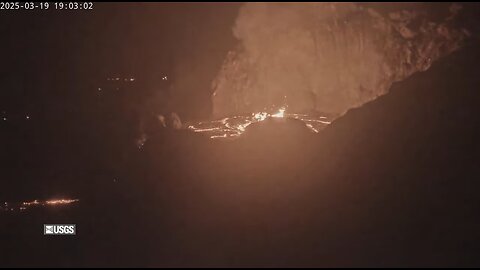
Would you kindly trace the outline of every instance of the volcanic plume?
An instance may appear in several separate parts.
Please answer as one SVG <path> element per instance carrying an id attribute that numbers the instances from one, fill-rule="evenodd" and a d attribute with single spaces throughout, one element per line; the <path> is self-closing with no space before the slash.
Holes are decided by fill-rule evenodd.
<path id="1" fill-rule="evenodd" d="M 455 4 L 448 7 L 447 15 L 438 20 L 432 20 L 428 14 L 418 10 L 396 10 L 389 12 L 381 12 L 367 5 L 351 3 L 247 3 L 241 8 L 232 31 L 239 42 L 237 47 L 229 52 L 212 86 L 213 115 L 215 118 L 270 110 L 274 111 L 287 106 L 287 112 L 306 113 L 314 111 L 336 115 L 342 114 L 351 108 L 357 107 L 386 93 L 393 82 L 401 80 L 416 72 L 427 70 L 435 60 L 459 48 L 469 33 L 460 27 L 455 26 L 454 21 L 461 9 L 460 5 Z"/>

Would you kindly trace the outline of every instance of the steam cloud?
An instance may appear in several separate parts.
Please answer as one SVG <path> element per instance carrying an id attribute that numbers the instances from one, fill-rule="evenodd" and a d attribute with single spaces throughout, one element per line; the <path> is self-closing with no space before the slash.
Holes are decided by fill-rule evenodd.
<path id="1" fill-rule="evenodd" d="M 239 41 L 238 47 L 229 52 L 219 73 L 213 83 L 213 113 L 215 117 L 277 109 L 286 105 L 289 112 L 302 112 L 317 111 L 339 115 L 351 108 L 359 106 L 387 92 L 391 84 L 416 72 L 428 69 L 433 61 L 459 48 L 468 34 L 465 30 L 455 28 L 452 23 L 461 8 L 459 5 L 451 5 L 449 15 L 441 21 L 433 22 L 421 12 L 404 10 L 382 14 L 371 8 L 353 3 L 247 3 L 241 8 L 233 30 L 234 35 Z"/>

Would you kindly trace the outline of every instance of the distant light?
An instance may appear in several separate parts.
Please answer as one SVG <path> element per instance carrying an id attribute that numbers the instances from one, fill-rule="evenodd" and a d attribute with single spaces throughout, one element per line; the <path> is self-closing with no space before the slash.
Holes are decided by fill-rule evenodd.
<path id="1" fill-rule="evenodd" d="M 168 80 L 168 78 L 169 77 L 166 76 L 162 77 L 162 80 Z"/>
<path id="2" fill-rule="evenodd" d="M 26 115 L 26 119 L 29 120 L 30 118 L 30 116 L 28 115 Z"/>
<path id="3" fill-rule="evenodd" d="M 41 203 L 37 200 L 33 200 L 35 201 L 27 202 L 23 202 L 22 205 L 27 206 L 35 205 L 39 205 Z"/>
<path id="4" fill-rule="evenodd" d="M 98 88 L 98 91 L 102 91 L 102 88 Z"/>
<path id="5" fill-rule="evenodd" d="M 7 121 L 7 118 L 5 117 L 3 117 L 3 121 Z"/>
<path id="6" fill-rule="evenodd" d="M 131 78 L 128 80 L 132 81 L 135 81 L 135 78 Z"/>

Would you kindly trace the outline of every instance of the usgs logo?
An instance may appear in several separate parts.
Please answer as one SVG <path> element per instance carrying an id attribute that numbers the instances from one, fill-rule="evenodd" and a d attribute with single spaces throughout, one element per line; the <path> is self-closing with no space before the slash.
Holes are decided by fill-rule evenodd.
<path id="1" fill-rule="evenodd" d="M 76 225 L 74 224 L 44 224 L 44 235 L 76 235 Z"/>

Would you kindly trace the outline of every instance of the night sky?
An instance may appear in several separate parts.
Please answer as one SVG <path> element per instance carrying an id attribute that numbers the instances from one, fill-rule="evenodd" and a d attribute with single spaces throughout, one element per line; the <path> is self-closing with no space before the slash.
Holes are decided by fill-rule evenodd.
<path id="1" fill-rule="evenodd" d="M 172 81 L 180 79 L 193 80 L 198 89 L 187 93 L 176 93 L 174 109 L 184 115 L 196 115 L 205 116 L 209 114 L 210 84 L 222 62 L 226 52 L 235 44 L 231 30 L 239 5 L 235 3 L 213 4 L 162 3 L 158 4 L 138 3 L 96 3 L 93 10 L 85 11 L 61 11 L 57 10 L 37 11 L 4 11 L 0 19 L 2 37 L 1 50 L 5 53 L 2 59 L 1 78 L 2 90 L 0 100 L 1 107 L 9 111 L 24 110 L 28 111 L 73 110 L 78 109 L 79 104 L 70 103 L 85 99 L 90 94 L 109 77 L 134 77 L 148 88 L 156 87 L 160 78 L 167 74 Z M 195 70 L 200 65 L 205 70 L 201 73 Z"/>
<path id="2" fill-rule="evenodd" d="M 147 127 L 141 122 L 142 116 L 176 113 L 183 119 L 204 119 L 211 115 L 211 82 L 218 71 L 228 50 L 235 44 L 231 29 L 240 5 L 236 3 L 213 4 L 161 3 L 95 3 L 93 10 L 76 11 L 58 10 L 14 11 L 2 11 L 0 31 L 2 35 L 1 49 L 4 53 L 0 75 L 0 104 L 2 139 L 5 148 L 1 157 L 4 162 L 3 181 L 11 188 L 2 190 L 4 199 L 20 199 L 53 194 L 70 194 L 80 182 L 73 176 L 61 176 L 60 170 L 72 175 L 78 170 L 85 174 L 109 175 L 100 182 L 111 181 L 120 162 L 116 158 L 125 154 L 123 149 L 135 146 L 134 142 Z M 45 181 L 54 183 L 55 192 L 45 185 Z M 178 81 L 183 83 L 182 87 L 177 86 Z M 97 147 L 98 153 L 91 151 Z"/>

